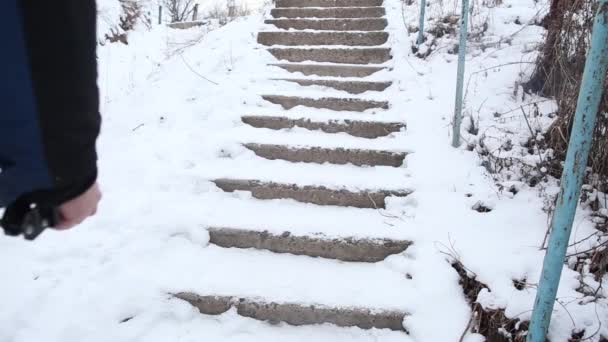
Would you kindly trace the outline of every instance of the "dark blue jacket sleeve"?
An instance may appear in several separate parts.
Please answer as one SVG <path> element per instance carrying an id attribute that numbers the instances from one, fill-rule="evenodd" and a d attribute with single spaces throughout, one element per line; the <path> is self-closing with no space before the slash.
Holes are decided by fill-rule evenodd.
<path id="1" fill-rule="evenodd" d="M 96 9 L 94 0 L 67 0 L 47 1 L 25 0 L 0 1 L 0 12 L 6 15 L 0 23 L 0 29 L 5 39 L 0 57 L 0 160 L 0 207 L 6 206 L 21 196 L 26 196 L 35 202 L 57 205 L 82 193 L 96 180 L 97 175 L 95 142 L 100 128 L 99 99 L 97 86 L 96 39 Z"/>

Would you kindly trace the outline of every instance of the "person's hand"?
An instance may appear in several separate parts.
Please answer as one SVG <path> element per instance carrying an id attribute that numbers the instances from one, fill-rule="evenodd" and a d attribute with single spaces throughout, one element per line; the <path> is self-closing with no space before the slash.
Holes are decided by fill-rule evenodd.
<path id="1" fill-rule="evenodd" d="M 95 215 L 97 210 L 98 204 L 101 199 L 101 193 L 98 184 L 96 183 L 85 192 L 79 196 L 63 204 L 59 208 L 60 218 L 60 222 L 55 228 L 60 230 L 69 229 L 81 223 L 89 217 Z"/>

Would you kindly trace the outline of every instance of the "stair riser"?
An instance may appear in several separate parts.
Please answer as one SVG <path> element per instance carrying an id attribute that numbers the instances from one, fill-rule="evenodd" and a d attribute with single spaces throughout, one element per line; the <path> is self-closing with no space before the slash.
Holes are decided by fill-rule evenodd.
<path id="1" fill-rule="evenodd" d="M 351 49 L 326 49 L 320 48 L 316 49 L 280 48 L 271 48 L 267 50 L 279 60 L 285 60 L 291 62 L 302 62 L 309 61 L 335 63 L 352 64 L 380 64 L 386 62 L 391 59 L 390 49 L 386 48 Z"/>
<path id="2" fill-rule="evenodd" d="M 243 116 L 242 121 L 247 124 L 257 128 L 266 128 L 276 130 L 298 127 L 310 130 L 320 130 L 326 133 L 346 133 L 353 136 L 371 139 L 386 136 L 393 133 L 399 132 L 407 127 L 401 123 L 386 123 L 362 121 L 352 121 L 348 120 L 342 121 L 315 122 L 308 119 L 292 119 L 284 117 L 254 116 Z"/>
<path id="3" fill-rule="evenodd" d="M 299 106 L 322 109 L 328 109 L 336 111 L 344 111 L 363 112 L 369 109 L 388 109 L 389 105 L 388 102 L 380 101 L 369 101 L 353 99 L 327 98 L 316 99 L 281 96 L 262 96 L 265 101 L 280 105 L 285 109 L 290 109 Z"/>
<path id="4" fill-rule="evenodd" d="M 398 167 L 402 165 L 406 154 L 382 151 L 344 149 L 338 148 L 334 149 L 318 148 L 304 148 L 300 149 L 277 145 L 251 144 L 245 144 L 245 147 L 253 151 L 256 155 L 269 160 L 284 160 L 292 162 L 301 162 L 322 164 L 327 163 L 343 165 L 344 164 L 352 164 L 358 166 L 387 166 Z"/>
<path id="5" fill-rule="evenodd" d="M 309 0 L 305 1 L 297 0 L 276 0 L 276 8 L 291 7 L 369 7 L 382 6 L 383 0 Z"/>
<path id="6" fill-rule="evenodd" d="M 381 92 L 388 88 L 392 83 L 390 82 L 367 82 L 345 81 L 322 80 L 288 79 L 277 79 L 277 80 L 296 83 L 302 86 L 319 86 L 332 88 L 338 90 L 345 91 L 351 94 L 360 94 L 369 91 L 376 91 Z"/>
<path id="7" fill-rule="evenodd" d="M 265 23 L 273 25 L 279 29 L 312 30 L 343 31 L 383 31 L 387 26 L 387 20 L 385 19 L 375 18 L 377 19 L 321 19 L 317 20 L 299 19 L 282 19 L 266 20 Z"/>
<path id="8" fill-rule="evenodd" d="M 218 246 L 226 248 L 241 248 L 246 249 L 251 248 L 270 251 L 276 253 L 284 253 L 339 260 L 350 262 L 380 262 L 390 255 L 401 253 L 410 246 L 412 242 L 381 239 L 356 239 L 352 238 L 334 239 L 324 239 L 319 237 L 297 236 L 292 236 L 288 231 L 278 236 L 264 231 L 255 231 L 227 228 L 209 228 L 210 242 Z"/>
<path id="9" fill-rule="evenodd" d="M 308 45 L 319 45 L 317 46 L 328 45 L 357 46 L 378 46 L 387 42 L 388 38 L 388 33 L 384 32 L 369 32 L 363 33 L 341 32 L 260 32 L 258 36 L 258 43 L 268 46 L 277 45 L 291 46 Z"/>
<path id="10" fill-rule="evenodd" d="M 241 316 L 268 322 L 272 324 L 283 322 L 294 326 L 313 325 L 329 323 L 342 327 L 358 327 L 362 329 L 388 329 L 405 332 L 403 321 L 407 314 L 399 311 L 386 311 L 352 308 L 332 308 L 321 306 L 286 303 L 274 303 L 244 298 L 216 296 L 201 296 L 191 293 L 178 293 L 173 296 L 189 303 L 198 309 L 202 314 L 211 315 L 220 315 L 235 307 L 237 312 Z"/>
<path id="11" fill-rule="evenodd" d="M 306 76 L 314 75 L 318 76 L 341 77 L 366 77 L 384 69 L 385 68 L 379 67 L 349 66 L 334 65 L 292 64 L 273 64 L 271 65 L 276 66 L 293 73 L 301 73 Z"/>
<path id="12" fill-rule="evenodd" d="M 412 193 L 406 190 L 398 191 L 371 191 L 353 192 L 345 190 L 336 190 L 323 187 L 309 186 L 299 186 L 287 184 L 265 183 L 255 181 L 241 180 L 222 179 L 213 181 L 219 188 L 226 192 L 243 191 L 250 191 L 254 198 L 265 200 L 278 199 L 291 199 L 299 202 L 330 206 L 337 206 L 363 208 L 375 209 L 386 208 L 386 199 L 391 196 L 404 197 Z"/>
<path id="13" fill-rule="evenodd" d="M 271 10 L 271 15 L 275 18 L 376 18 L 383 17 L 386 13 L 384 7 L 339 7 L 337 8 L 276 8 Z"/>

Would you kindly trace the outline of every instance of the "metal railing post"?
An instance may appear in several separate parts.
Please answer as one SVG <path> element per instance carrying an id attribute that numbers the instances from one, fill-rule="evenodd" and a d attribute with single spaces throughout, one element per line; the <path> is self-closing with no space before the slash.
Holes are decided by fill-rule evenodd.
<path id="1" fill-rule="evenodd" d="M 562 175 L 559 195 L 551 224 L 551 233 L 547 250 L 544 260 L 543 267 L 528 335 L 527 342 L 545 342 L 555 301 L 574 218 L 579 199 L 581 187 L 592 142 L 594 128 L 608 68 L 608 0 L 600 0 L 593 27 L 591 42 L 585 66 L 566 158 Z"/>
<path id="2" fill-rule="evenodd" d="M 425 18 L 426 4 L 426 0 L 420 0 L 420 9 L 419 28 L 417 40 L 417 45 L 423 44 L 424 40 L 424 28 Z"/>
<path id="3" fill-rule="evenodd" d="M 459 50 L 457 74 L 457 80 L 453 128 L 453 135 L 452 146 L 456 147 L 460 146 L 460 129 L 462 120 L 463 98 L 463 89 L 466 53 L 466 49 L 468 29 L 469 0 L 463 0 L 462 5 L 462 10 L 460 18 L 460 31 Z"/>

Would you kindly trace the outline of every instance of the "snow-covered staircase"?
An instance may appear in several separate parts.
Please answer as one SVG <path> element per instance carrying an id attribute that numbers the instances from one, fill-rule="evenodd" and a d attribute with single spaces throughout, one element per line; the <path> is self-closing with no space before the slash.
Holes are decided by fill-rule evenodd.
<path id="1" fill-rule="evenodd" d="M 175 297 L 187 301 L 207 315 L 218 315 L 234 309 L 239 315 L 273 323 L 284 322 L 292 325 L 331 324 L 344 327 L 375 328 L 405 331 L 403 321 L 408 314 L 401 305 L 410 286 L 407 275 L 376 265 L 391 255 L 403 253 L 413 242 L 392 237 L 361 237 L 350 234 L 346 225 L 339 237 L 321 230 L 311 233 L 295 233 L 288 227 L 273 227 L 267 230 L 229 224 L 209 228 L 210 242 L 215 248 L 240 250 L 244 264 L 256 269 L 256 279 L 243 279 L 244 284 L 230 287 L 246 289 L 250 280 L 252 287 L 267 280 L 270 288 L 273 282 L 288 283 L 294 292 L 289 295 L 274 299 L 272 289 L 263 294 L 235 293 L 176 293 Z M 389 80 L 364 80 L 369 76 L 386 68 L 385 62 L 391 60 L 391 51 L 386 45 L 389 35 L 384 29 L 387 25 L 382 0 L 277 0 L 271 15 L 275 18 L 265 21 L 277 29 L 258 33 L 258 42 L 281 62 L 269 65 L 274 71 L 282 69 L 294 73 L 294 77 L 275 77 L 269 79 L 297 85 L 301 89 L 324 86 L 333 96 L 307 97 L 296 94 L 260 94 L 265 102 L 282 107 L 288 113 L 242 115 L 241 121 L 255 130 L 285 131 L 295 128 L 334 136 L 333 141 L 339 142 L 343 138 L 355 139 L 362 145 L 404 130 L 405 123 L 358 119 L 357 115 L 372 114 L 380 115 L 391 107 L 389 101 L 377 98 L 393 83 Z M 395 183 L 394 187 L 368 188 L 336 187 L 306 183 L 292 183 L 255 179 L 222 178 L 213 180 L 217 187 L 227 193 L 242 191 L 251 193 L 250 201 L 264 201 L 271 205 L 277 201 L 296 201 L 300 211 L 312 216 L 324 213 L 320 220 L 328 218 L 326 209 L 367 211 L 364 215 L 374 215 L 386 206 L 389 197 L 407 197 L 413 190 Z M 317 146 L 313 140 L 308 146 L 270 141 L 245 141 L 242 145 L 266 163 L 277 161 L 292 163 L 292 167 L 304 168 L 306 164 L 321 164 L 327 176 L 341 182 L 340 166 L 392 169 L 402 167 L 408 151 L 382 150 L 376 143 L 369 148 L 352 148 L 348 146 Z M 318 110 L 339 114 L 340 118 L 307 117 L 306 113 Z M 323 274 L 331 274 L 338 281 L 330 281 Z M 374 98 L 366 98 L 366 94 L 375 94 Z M 293 110 L 302 115 L 294 118 Z"/>

